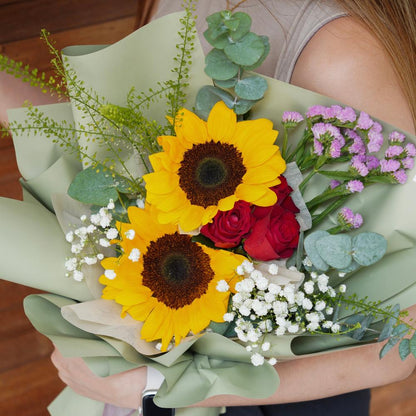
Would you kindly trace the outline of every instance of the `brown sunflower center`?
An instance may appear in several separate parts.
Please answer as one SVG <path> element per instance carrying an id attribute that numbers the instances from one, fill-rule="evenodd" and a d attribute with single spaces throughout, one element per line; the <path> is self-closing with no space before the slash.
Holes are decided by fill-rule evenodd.
<path id="1" fill-rule="evenodd" d="M 193 145 L 193 147 L 185 152 L 178 172 L 179 176 L 179 183 L 181 188 L 186 194 L 189 201 L 194 205 L 202 206 L 205 208 L 211 205 L 217 205 L 218 201 L 233 194 L 240 183 L 246 171 L 241 152 L 234 146 L 230 144 L 211 141 L 210 142 Z"/>
<path id="2" fill-rule="evenodd" d="M 178 233 L 165 235 L 150 243 L 146 253 L 143 257 L 143 284 L 153 291 L 153 296 L 170 308 L 177 309 L 188 305 L 206 293 L 210 282 L 214 276 L 214 272 L 211 267 L 210 262 L 210 258 L 197 243 L 192 242 L 191 237 L 187 235 L 182 235 Z"/>

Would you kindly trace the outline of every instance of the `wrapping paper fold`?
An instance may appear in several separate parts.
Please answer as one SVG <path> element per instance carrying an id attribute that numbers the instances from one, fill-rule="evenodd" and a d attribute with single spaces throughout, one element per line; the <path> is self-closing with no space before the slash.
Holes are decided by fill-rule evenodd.
<path id="1" fill-rule="evenodd" d="M 65 277 L 64 262 L 71 248 L 65 241 L 66 225 L 79 215 L 79 207 L 66 201 L 64 196 L 73 178 L 82 168 L 75 155 L 66 155 L 49 139 L 23 133 L 14 136 L 19 168 L 23 176 L 24 202 L 0 199 L 0 228 L 5 236 L 0 271 L 1 278 L 40 289 L 50 293 L 26 298 L 25 310 L 36 329 L 50 338 L 66 356 L 82 356 L 93 370 L 102 377 L 145 364 L 157 367 L 167 377 L 157 396 L 157 404 L 180 408 L 213 395 L 233 394 L 256 398 L 269 396 L 276 390 L 279 380 L 272 366 L 253 367 L 250 363 L 249 353 L 240 345 L 213 332 L 193 338 L 161 356 L 149 345 L 149 358 L 137 352 L 131 329 L 141 326 L 131 319 L 122 320 L 114 309 L 119 307 L 97 299 L 100 295 L 100 285 L 96 282 L 101 270 L 97 267 L 82 284 Z M 347 279 L 348 290 L 371 299 L 400 304 L 404 308 L 416 303 L 416 279 L 414 271 L 416 252 L 416 222 L 414 218 L 416 203 L 416 169 L 412 170 L 408 184 L 401 186 L 379 185 L 368 189 L 347 204 L 365 217 L 364 230 L 381 233 L 388 239 L 388 253 L 383 260 L 372 267 L 360 270 Z M 179 14 L 172 14 L 152 23 L 111 46 L 78 46 L 65 49 L 64 54 L 79 78 L 111 103 L 123 105 L 131 88 L 144 91 L 169 78 L 178 40 L 174 35 L 179 31 Z M 327 105 L 335 104 L 334 100 L 273 79 L 268 79 L 269 88 L 265 98 L 253 108 L 251 118 L 265 117 L 272 120 L 281 131 L 280 118 L 283 111 L 305 111 L 309 106 L 318 104 Z M 348 347 L 356 342 L 347 337 L 286 336 L 272 339 L 272 353 L 283 359 Z M 67 388 L 48 409 L 53 416 L 71 416 L 78 414 L 101 416 L 105 405 L 77 396 Z M 196 44 L 188 93 L 188 108 L 192 107 L 197 90 L 211 81 L 203 74 L 204 60 L 201 48 Z M 81 115 L 74 105 L 63 103 L 39 108 L 49 117 L 76 125 L 81 124 Z M 89 300 L 102 305 L 103 319 L 98 322 L 89 319 L 87 311 L 73 305 Z M 218 413 L 218 409 L 195 409 L 179 409 L 178 414 L 191 415 L 209 415 Z M 165 103 L 161 102 L 151 107 L 149 116 L 160 121 Z M 22 122 L 25 118 L 25 109 L 9 111 L 9 119 Z M 310 195 L 319 193 L 324 184 L 317 179 L 309 188 Z M 108 313 L 115 314 L 113 320 L 108 320 Z M 322 227 L 330 226 L 330 217 Z M 91 152 L 102 150 L 91 146 Z M 387 132 L 392 128 L 383 123 Z M 131 328 L 124 332 L 123 326 Z"/>

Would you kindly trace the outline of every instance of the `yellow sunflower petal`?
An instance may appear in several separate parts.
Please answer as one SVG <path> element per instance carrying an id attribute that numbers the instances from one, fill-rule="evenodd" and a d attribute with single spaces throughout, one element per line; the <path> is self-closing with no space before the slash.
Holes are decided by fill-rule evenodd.
<path id="1" fill-rule="evenodd" d="M 141 332 L 141 337 L 147 341 L 151 341 L 164 338 L 160 332 L 160 328 L 163 324 L 163 321 L 166 315 L 166 306 L 160 303 L 158 303 L 155 308 L 151 311 L 143 325 Z"/>
<path id="2" fill-rule="evenodd" d="M 279 165 L 275 166 L 269 165 L 264 165 L 254 168 L 248 169 L 246 173 L 243 178 L 244 184 L 260 184 L 272 181 L 277 179 L 284 170 L 280 169 Z"/>
<path id="3" fill-rule="evenodd" d="M 264 186 L 255 185 L 242 183 L 237 188 L 235 193 L 238 199 L 243 200 L 250 203 L 253 203 L 261 198 L 267 193 L 268 189 Z"/>
<path id="4" fill-rule="evenodd" d="M 129 315 L 134 319 L 140 321 L 145 321 L 152 310 L 153 310 L 157 303 L 157 299 L 150 297 L 146 302 L 129 307 L 128 310 Z"/>
<path id="5" fill-rule="evenodd" d="M 191 112 L 186 109 L 181 109 L 176 118 L 175 131 L 179 139 L 184 140 L 187 146 L 191 146 L 195 143 L 203 143 L 210 139 L 209 138 L 207 130 L 206 122 L 202 120 L 195 114 Z"/>
<path id="6" fill-rule="evenodd" d="M 276 193 L 269 189 L 267 189 L 266 193 L 260 198 L 257 200 L 253 201 L 253 204 L 264 207 L 272 206 L 273 205 L 277 202 L 277 198 Z"/>
<path id="7" fill-rule="evenodd" d="M 200 226 L 204 215 L 204 208 L 199 206 L 189 205 L 182 213 L 179 222 L 180 227 L 183 231 L 188 232 L 194 230 Z"/>
<path id="8" fill-rule="evenodd" d="M 235 112 L 227 107 L 224 102 L 220 101 L 215 104 L 210 113 L 207 122 L 207 126 L 209 135 L 212 140 L 217 141 L 232 143 L 237 123 L 236 118 Z"/>
<path id="9" fill-rule="evenodd" d="M 231 210 L 234 206 L 236 201 L 238 200 L 237 198 L 234 194 L 222 199 L 218 202 L 218 209 L 222 211 L 227 211 Z"/>
<path id="10" fill-rule="evenodd" d="M 179 179 L 177 175 L 173 175 L 169 172 L 165 171 L 158 171 L 144 175 L 143 174 L 143 179 L 146 183 L 146 189 L 150 187 L 153 193 L 160 194 L 166 194 L 179 185 Z"/>
<path id="11" fill-rule="evenodd" d="M 273 145 L 276 140 L 278 133 L 276 130 L 273 130 L 273 125 L 271 121 L 266 119 L 258 119 L 254 120 L 250 120 L 238 122 L 237 125 L 234 138 L 236 146 L 244 152 L 247 146 L 251 146 L 251 148 L 255 142 L 259 146 L 268 144 L 269 145 Z"/>
<path id="12" fill-rule="evenodd" d="M 180 162 L 186 149 L 183 142 L 182 142 L 175 136 L 159 136 L 157 140 L 172 161 Z"/>
<path id="13" fill-rule="evenodd" d="M 159 152 L 148 156 L 154 171 L 158 171 L 163 170 L 169 171 L 171 173 L 176 173 L 180 166 L 179 163 L 174 163 L 170 158 L 168 154 L 164 152 Z"/>

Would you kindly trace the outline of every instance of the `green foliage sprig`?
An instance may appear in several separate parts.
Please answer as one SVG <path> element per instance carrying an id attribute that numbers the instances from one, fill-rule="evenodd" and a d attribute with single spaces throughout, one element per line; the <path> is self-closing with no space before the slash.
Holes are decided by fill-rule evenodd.
<path id="1" fill-rule="evenodd" d="M 206 57 L 205 73 L 213 79 L 214 86 L 205 86 L 200 89 L 196 99 L 196 110 L 199 115 L 206 119 L 211 109 L 216 102 L 222 100 L 239 115 L 247 114 L 256 102 L 262 99 L 267 88 L 267 82 L 263 77 L 256 75 L 245 75 L 243 71 L 250 71 L 260 66 L 267 56 L 270 50 L 269 39 L 265 36 L 259 36 L 250 31 L 252 21 L 248 14 L 241 12 L 237 12 L 233 14 L 227 10 L 212 14 L 207 17 L 208 28 L 204 33 L 205 38 L 214 48 Z"/>

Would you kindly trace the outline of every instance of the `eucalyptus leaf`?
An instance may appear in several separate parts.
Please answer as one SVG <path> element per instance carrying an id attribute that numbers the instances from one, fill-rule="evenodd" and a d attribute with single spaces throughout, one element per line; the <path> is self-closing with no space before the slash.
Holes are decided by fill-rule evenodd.
<path id="1" fill-rule="evenodd" d="M 203 86 L 198 92 L 195 105 L 196 113 L 203 119 L 207 120 L 208 116 L 210 112 L 213 107 L 217 102 L 222 100 L 229 108 L 233 108 L 234 104 L 234 99 L 232 95 L 225 91 L 219 88 L 212 86 Z"/>
<path id="2" fill-rule="evenodd" d="M 409 347 L 410 345 L 410 350 L 411 352 L 414 356 L 416 359 L 416 330 L 413 334 L 413 335 L 409 342 L 410 342 Z"/>
<path id="3" fill-rule="evenodd" d="M 375 318 L 371 315 L 366 315 L 368 316 L 364 316 L 362 320 L 360 321 L 361 327 L 353 331 L 349 336 L 353 338 L 353 339 L 360 340 L 364 337 L 365 333 L 370 325 L 374 319 Z"/>
<path id="4" fill-rule="evenodd" d="M 234 107 L 235 113 L 238 115 L 242 115 L 247 113 L 257 101 L 253 100 L 248 100 L 240 99 L 236 101 Z"/>
<path id="5" fill-rule="evenodd" d="M 259 37 L 263 43 L 264 47 L 264 51 L 260 58 L 253 64 L 248 66 L 244 66 L 244 70 L 251 71 L 255 69 L 261 65 L 264 61 L 268 55 L 270 51 L 270 44 L 269 40 L 267 36 L 259 36 Z"/>
<path id="6" fill-rule="evenodd" d="M 220 31 L 209 28 L 203 33 L 203 34 L 208 43 L 214 47 L 214 48 L 222 50 L 228 45 L 231 43 L 228 35 L 228 31 L 227 28 L 223 28 L 226 29 L 220 34 L 219 35 Z"/>
<path id="7" fill-rule="evenodd" d="M 402 361 L 404 361 L 411 352 L 410 347 L 410 340 L 408 339 L 402 339 L 402 340 L 399 345 L 399 354 Z"/>
<path id="8" fill-rule="evenodd" d="M 358 235 L 353 238 L 352 243 L 352 256 L 356 262 L 363 266 L 368 266 L 375 263 L 381 259 L 384 255 L 387 249 L 387 242 L 385 238 L 381 235 L 376 233 L 369 232 L 365 232 Z"/>
<path id="9" fill-rule="evenodd" d="M 343 269 L 348 267 L 352 261 L 351 250 L 352 245 L 350 236 L 345 234 L 341 234 L 339 235 L 332 235 L 325 237 L 319 239 L 316 243 L 316 248 L 318 253 L 325 262 L 332 267 L 336 269 Z"/>
<path id="10" fill-rule="evenodd" d="M 239 40 L 250 31 L 252 21 L 251 17 L 247 14 L 242 12 L 236 12 L 232 17 L 238 20 L 238 25 L 236 29 L 229 34 L 231 39 L 234 41 L 238 41 Z"/>
<path id="11" fill-rule="evenodd" d="M 87 204 L 93 204 L 101 206 L 106 206 L 111 198 L 114 202 L 118 199 L 117 184 L 115 183 L 115 179 L 111 172 L 104 167 L 100 165 L 96 167 L 90 167 L 78 173 L 71 184 L 68 189 L 68 195 L 77 200 Z"/>
<path id="12" fill-rule="evenodd" d="M 243 99 L 250 100 L 258 100 L 262 98 L 268 87 L 267 82 L 263 77 L 257 76 L 256 75 L 241 79 L 238 81 L 235 87 L 235 92 L 237 96 Z"/>
<path id="13" fill-rule="evenodd" d="M 379 354 L 379 357 L 382 358 L 401 340 L 398 338 L 390 338 L 388 342 L 384 345 Z"/>
<path id="14" fill-rule="evenodd" d="M 222 88 L 233 88 L 236 84 L 238 79 L 236 78 L 238 77 L 234 77 L 227 80 L 213 80 L 215 85 Z"/>
<path id="15" fill-rule="evenodd" d="M 217 49 L 213 49 L 213 50 L 209 52 L 205 59 L 206 66 L 205 71 L 207 75 L 214 79 L 221 80 L 227 80 L 238 74 L 239 66 L 234 63 L 227 57 L 223 51 Z"/>
<path id="16" fill-rule="evenodd" d="M 392 332 L 392 337 L 397 338 L 403 338 L 409 331 L 408 326 L 402 323 L 395 327 Z"/>
<path id="17" fill-rule="evenodd" d="M 260 59 L 264 52 L 265 48 L 264 44 L 261 38 L 255 34 L 251 32 L 249 32 L 235 43 L 227 45 L 224 49 L 224 51 L 228 58 L 233 62 L 238 65 L 243 66 L 253 65 Z"/>
<path id="18" fill-rule="evenodd" d="M 310 260 L 316 269 L 322 271 L 327 271 L 329 267 L 328 265 L 322 258 L 319 254 L 316 247 L 316 243 L 319 239 L 330 235 L 329 233 L 323 230 L 319 230 L 310 234 L 305 238 L 304 243 L 304 248 L 307 255 Z"/>
<path id="19" fill-rule="evenodd" d="M 221 335 L 224 335 L 228 330 L 231 325 L 231 323 L 229 322 L 220 322 L 222 323 L 211 321 L 209 325 L 209 327 L 212 331 Z"/>
<path id="20" fill-rule="evenodd" d="M 393 331 L 394 325 L 396 324 L 399 317 L 400 311 L 400 305 L 396 304 L 392 309 L 391 313 L 395 316 L 393 317 L 388 318 L 379 336 L 378 341 L 381 342 L 389 338 L 391 335 Z"/>
<path id="21" fill-rule="evenodd" d="M 338 269 L 339 272 L 344 273 L 351 273 L 355 271 L 361 267 L 362 267 L 361 265 L 357 263 L 353 258 L 352 260 L 348 267 L 342 269 Z"/>

